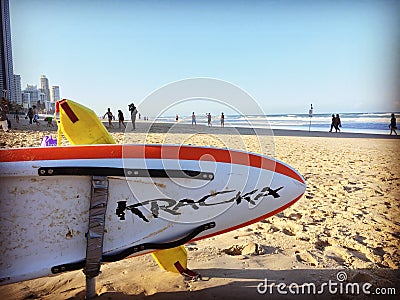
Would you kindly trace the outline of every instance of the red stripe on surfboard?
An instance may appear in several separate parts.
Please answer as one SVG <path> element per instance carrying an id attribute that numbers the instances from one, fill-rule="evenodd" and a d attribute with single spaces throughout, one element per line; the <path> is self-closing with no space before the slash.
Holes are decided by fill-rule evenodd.
<path id="1" fill-rule="evenodd" d="M 77 122 L 79 119 L 69 105 L 68 106 L 67 100 L 61 100 L 63 101 L 59 102 L 59 106 L 61 106 L 61 107 L 67 115 L 71 121 L 73 123 Z"/>
<path id="2" fill-rule="evenodd" d="M 296 202 L 302 197 L 304 193 L 299 196 L 290 202 L 279 208 L 273 211 L 261 216 L 257 218 L 243 223 L 214 233 L 197 238 L 194 239 L 189 242 L 191 242 L 212 237 L 218 235 L 231 231 L 247 226 L 265 219 L 270 217 L 284 210 L 292 205 Z"/>
<path id="3" fill-rule="evenodd" d="M 189 146 L 159 145 L 93 145 L 89 146 L 80 146 L 37 148 L 27 148 L 0 150 L 0 161 L 5 162 L 51 160 L 93 159 L 108 159 L 135 158 L 158 159 L 171 159 L 211 161 L 243 165 L 269 170 L 279 173 L 297 180 L 302 183 L 305 183 L 302 177 L 296 172 L 289 167 L 281 163 L 265 157 L 249 153 L 223 149 L 193 147 Z"/>

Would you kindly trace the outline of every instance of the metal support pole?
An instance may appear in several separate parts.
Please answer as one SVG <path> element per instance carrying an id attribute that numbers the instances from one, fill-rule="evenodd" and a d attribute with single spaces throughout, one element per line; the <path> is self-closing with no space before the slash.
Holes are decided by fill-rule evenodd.
<path id="1" fill-rule="evenodd" d="M 96 277 L 90 278 L 87 275 L 86 278 L 86 299 L 93 299 L 96 295 Z"/>
<path id="2" fill-rule="evenodd" d="M 89 226 L 87 234 L 87 240 L 86 263 L 84 270 L 86 277 L 86 299 L 91 299 L 96 296 L 96 278 L 100 272 L 101 261 L 103 249 L 104 228 L 105 224 L 105 217 L 108 199 L 108 180 L 107 176 L 92 176 L 92 187 L 90 204 L 89 215 Z"/>

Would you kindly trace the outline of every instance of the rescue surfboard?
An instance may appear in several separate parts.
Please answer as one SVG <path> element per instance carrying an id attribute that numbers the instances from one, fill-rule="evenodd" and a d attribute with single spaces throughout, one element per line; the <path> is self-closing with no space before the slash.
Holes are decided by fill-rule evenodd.
<path id="1" fill-rule="evenodd" d="M 302 176 L 291 167 L 277 160 L 257 154 L 228 149 L 175 145 L 88 145 L 76 146 L 0 150 L 0 200 L 0 248 L 2 252 L 0 259 L 0 285 L 83 268 L 86 254 L 86 235 L 89 215 L 89 203 L 93 181 L 98 176 L 107 178 L 108 199 L 105 222 L 105 229 L 102 262 L 110 262 L 162 249 L 167 249 L 243 227 L 271 216 L 287 208 L 301 198 L 305 191 L 306 185 Z"/>

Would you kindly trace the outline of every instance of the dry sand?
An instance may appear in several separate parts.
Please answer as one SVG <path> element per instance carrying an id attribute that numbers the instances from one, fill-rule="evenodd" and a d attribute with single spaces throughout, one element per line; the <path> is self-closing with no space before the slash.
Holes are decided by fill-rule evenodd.
<path id="1" fill-rule="evenodd" d="M 171 143 L 215 146 L 246 150 L 273 156 L 297 169 L 306 178 L 307 188 L 305 195 L 296 204 L 275 216 L 247 227 L 218 236 L 186 245 L 189 255 L 189 267 L 202 275 L 203 279 L 195 282 L 185 281 L 181 276 L 160 270 L 149 254 L 142 256 L 104 265 L 97 281 L 97 291 L 101 299 L 263 299 L 282 296 L 276 288 L 262 295 L 257 292 L 257 287 L 266 278 L 269 284 L 314 283 L 318 290 L 330 281 L 338 283 L 337 272 L 344 272 L 348 279 L 341 283 L 372 284 L 368 291 L 375 292 L 377 288 L 396 289 L 397 296 L 400 292 L 400 204 L 399 139 L 392 137 L 354 134 L 348 135 L 284 131 L 273 137 L 262 132 L 258 135 L 251 134 L 248 129 L 193 127 L 189 125 L 155 124 L 150 129 L 150 123 L 138 122 L 136 131 L 110 130 L 118 143 Z M 84 299 L 85 278 L 81 270 L 52 277 L 27 281 L 0 287 L 1 299 Z M 26 124 L 24 119 L 9 133 L 0 132 L 0 148 L 33 147 L 39 146 L 41 138 L 47 134 L 57 135 L 54 128 L 49 128 L 43 123 L 39 126 Z M 377 295 L 351 295 L 338 291 L 333 295 L 325 285 L 324 298 L 346 299 L 361 298 L 375 299 Z M 286 299 L 308 299 L 314 295 L 292 295 L 286 288 Z M 68 144 L 64 138 L 63 144 Z"/>

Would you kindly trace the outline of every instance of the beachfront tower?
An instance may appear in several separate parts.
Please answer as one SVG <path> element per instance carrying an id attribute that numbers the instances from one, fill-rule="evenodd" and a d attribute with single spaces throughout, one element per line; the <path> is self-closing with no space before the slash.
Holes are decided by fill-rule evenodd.
<path id="1" fill-rule="evenodd" d="M 50 102 L 52 102 L 52 103 L 57 101 L 60 100 L 60 91 L 59 86 L 51 86 L 50 89 Z"/>
<path id="2" fill-rule="evenodd" d="M 10 17 L 9 10 L 9 0 L 0 0 L 0 37 L 1 41 L 0 48 L 0 59 L 1 63 L 0 70 L 0 92 L 1 96 L 4 96 L 9 99 L 13 102 L 17 101 L 15 90 L 13 68 L 12 50 L 11 41 Z"/>
<path id="3" fill-rule="evenodd" d="M 43 101 L 50 101 L 50 97 L 49 82 L 45 75 L 41 75 L 40 79 L 41 87 L 41 92 L 45 94 L 45 98 L 47 98 Z"/>
<path id="4" fill-rule="evenodd" d="M 16 100 L 15 102 L 19 105 L 22 105 L 22 99 L 21 82 L 21 76 L 19 75 L 14 74 L 14 88 Z"/>

